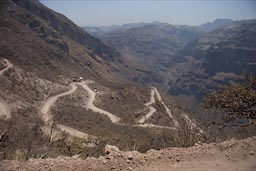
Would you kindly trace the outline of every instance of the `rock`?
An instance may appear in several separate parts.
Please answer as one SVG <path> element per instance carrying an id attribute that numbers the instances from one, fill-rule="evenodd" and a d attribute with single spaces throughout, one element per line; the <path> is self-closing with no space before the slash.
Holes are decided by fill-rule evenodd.
<path id="1" fill-rule="evenodd" d="M 73 155 L 72 158 L 75 159 L 79 159 L 80 157 L 80 155 Z"/>
<path id="2" fill-rule="evenodd" d="M 125 162 L 129 163 L 132 161 L 128 160 Z"/>
<path id="3" fill-rule="evenodd" d="M 130 152 L 127 157 L 129 159 L 127 160 L 132 160 L 133 158 L 133 156 Z"/>
<path id="4" fill-rule="evenodd" d="M 128 167 L 128 170 L 134 170 L 130 167 Z"/>
<path id="5" fill-rule="evenodd" d="M 254 151 L 252 150 L 250 151 L 249 152 L 250 155 L 254 155 Z"/>
<path id="6" fill-rule="evenodd" d="M 104 159 L 103 164 L 106 164 L 107 162 L 107 160 L 105 160 Z"/>
<path id="7" fill-rule="evenodd" d="M 182 161 L 180 159 L 176 159 L 177 163 L 178 162 Z"/>
<path id="8" fill-rule="evenodd" d="M 87 149 L 88 148 L 92 148 L 96 147 L 96 144 L 94 143 L 90 143 L 86 144 Z"/>
<path id="9" fill-rule="evenodd" d="M 105 160 L 105 157 L 101 156 L 97 159 L 99 160 L 103 160 L 101 161 Z"/>
<path id="10" fill-rule="evenodd" d="M 113 152 L 120 152 L 120 149 L 119 151 L 118 147 L 110 145 L 107 144 L 105 147 L 105 154 L 109 154 Z"/>
<path id="11" fill-rule="evenodd" d="M 88 157 L 87 156 L 86 161 L 93 161 L 98 160 L 94 157 Z"/>

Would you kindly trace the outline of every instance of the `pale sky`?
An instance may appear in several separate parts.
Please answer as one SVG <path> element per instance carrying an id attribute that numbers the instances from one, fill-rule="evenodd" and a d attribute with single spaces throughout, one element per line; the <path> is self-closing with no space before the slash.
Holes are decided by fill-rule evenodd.
<path id="1" fill-rule="evenodd" d="M 212 1 L 208 0 L 205 1 L 201 0 L 196 1 L 190 0 L 187 1 L 183 0 L 178 1 L 172 0 L 143 0 L 145 1 L 137 0 L 111 0 L 113 1 L 105 0 L 40 0 L 43 4 L 52 9 L 65 15 L 78 25 L 83 26 L 94 25 L 92 26 L 117 25 L 138 22 L 150 22 L 157 21 L 175 24 L 196 25 L 212 21 L 218 18 L 228 18 L 236 20 L 249 19 L 256 19 L 256 1 L 254 0 L 249 1 L 243 0 L 244 1 L 234 0 L 216 0 Z"/>

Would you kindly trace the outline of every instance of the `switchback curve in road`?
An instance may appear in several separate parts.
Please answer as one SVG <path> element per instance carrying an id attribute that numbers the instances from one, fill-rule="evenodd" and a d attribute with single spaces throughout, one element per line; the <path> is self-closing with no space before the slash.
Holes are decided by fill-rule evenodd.
<path id="1" fill-rule="evenodd" d="M 71 83 L 73 84 L 69 84 L 71 85 L 71 89 L 67 91 L 54 96 L 49 97 L 43 105 L 40 110 L 40 112 L 39 112 L 42 119 L 46 125 L 51 126 L 53 124 L 53 120 L 52 116 L 49 112 L 49 110 L 54 103 L 58 100 L 58 98 L 71 94 L 75 92 L 77 88 L 76 83 Z"/>
<path id="2" fill-rule="evenodd" d="M 115 115 L 111 113 L 101 109 L 95 106 L 94 103 L 96 95 L 96 93 L 92 90 L 89 87 L 86 83 L 85 81 L 81 82 L 78 84 L 82 86 L 82 88 L 84 88 L 89 94 L 89 99 L 86 106 L 87 108 L 97 113 L 98 113 L 102 114 L 106 116 L 110 119 L 112 123 L 118 123 L 121 119 Z"/>

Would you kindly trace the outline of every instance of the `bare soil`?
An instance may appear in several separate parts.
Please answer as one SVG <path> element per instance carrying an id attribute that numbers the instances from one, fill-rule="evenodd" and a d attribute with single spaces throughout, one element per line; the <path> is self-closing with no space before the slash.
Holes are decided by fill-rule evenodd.
<path id="1" fill-rule="evenodd" d="M 256 137 L 252 137 L 242 140 L 235 140 L 233 139 L 222 143 L 200 144 L 196 144 L 195 146 L 187 148 L 167 148 L 159 151 L 151 150 L 144 154 L 133 151 L 126 152 L 118 151 L 111 151 L 108 155 L 97 158 L 90 157 L 85 160 L 80 159 L 79 156 L 65 157 L 60 156 L 55 159 L 32 159 L 25 163 L 20 163 L 16 161 L 11 161 L 5 160 L 0 163 L 0 170 L 25 170 L 29 171 L 36 170 L 50 170 L 54 171 L 61 170 L 78 170 L 84 171 L 88 170 L 92 171 L 101 170 L 122 170 L 151 171 L 155 170 L 160 171 L 175 170 L 173 171 L 190 170 L 251 170 L 251 171 L 256 169 L 256 165 L 255 161 L 256 157 L 255 153 L 256 145 Z"/>

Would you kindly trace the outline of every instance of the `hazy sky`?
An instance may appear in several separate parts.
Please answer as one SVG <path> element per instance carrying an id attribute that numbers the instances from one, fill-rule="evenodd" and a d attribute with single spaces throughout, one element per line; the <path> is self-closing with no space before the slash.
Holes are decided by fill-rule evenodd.
<path id="1" fill-rule="evenodd" d="M 77 24 L 81 26 L 90 25 L 98 26 L 105 25 L 122 24 L 134 22 L 151 22 L 156 21 L 165 22 L 173 24 L 180 24 L 195 25 L 204 23 L 210 21 L 212 21 L 217 18 L 228 18 L 237 20 L 246 19 L 256 19 L 256 1 L 254 0 L 249 1 L 243 0 L 244 1 L 232 0 L 216 0 L 212 1 L 208 0 L 205 1 L 201 0 L 196 1 L 188 0 L 189 1 L 182 0 L 178 1 L 170 0 L 147 0 L 142 1 L 136 0 L 114 0 L 110 1 L 106 0 L 41 0 L 41 2 L 50 8 L 65 15 Z"/>

